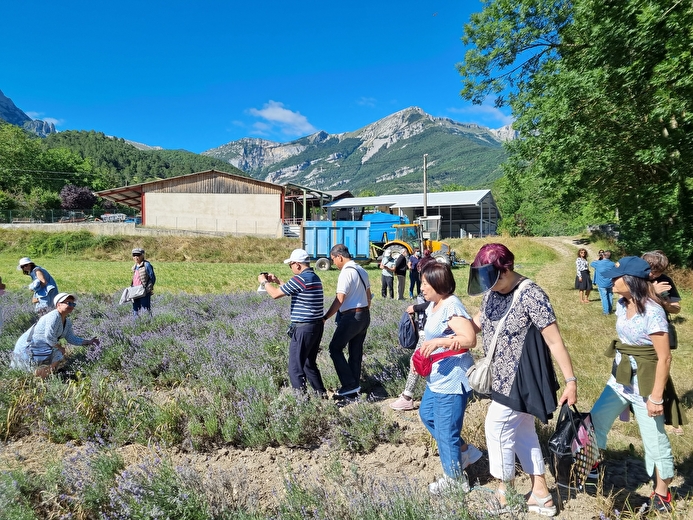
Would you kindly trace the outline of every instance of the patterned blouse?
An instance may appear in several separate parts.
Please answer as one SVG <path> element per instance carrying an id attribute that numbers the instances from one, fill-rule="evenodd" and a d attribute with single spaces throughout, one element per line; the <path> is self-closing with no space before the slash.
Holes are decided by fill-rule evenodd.
<path id="1" fill-rule="evenodd" d="M 583 257 L 578 257 L 576 260 L 576 268 L 577 276 L 580 277 L 582 276 L 582 272 L 587 270 L 589 269 L 589 265 L 586 259 L 582 258 Z"/>
<path id="2" fill-rule="evenodd" d="M 526 286 L 515 304 L 510 310 L 504 324 L 504 329 L 499 332 L 493 360 L 493 373 L 492 390 L 503 395 L 509 396 L 516 376 L 526 337 L 532 323 L 540 331 L 556 321 L 556 317 L 547 295 L 536 283 L 531 281 Z M 506 295 L 493 291 L 485 292 L 482 302 L 480 315 L 484 352 L 488 351 L 496 326 L 512 302 L 514 293 L 518 286 Z"/>

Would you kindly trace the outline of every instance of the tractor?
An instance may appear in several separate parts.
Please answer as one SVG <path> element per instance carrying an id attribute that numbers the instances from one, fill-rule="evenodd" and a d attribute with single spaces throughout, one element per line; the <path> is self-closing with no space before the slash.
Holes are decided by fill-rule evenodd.
<path id="1" fill-rule="evenodd" d="M 406 250 L 409 255 L 413 254 L 414 249 L 419 247 L 422 253 L 426 249 L 430 250 L 432 256 L 439 262 L 445 263 L 452 266 L 459 265 L 456 259 L 455 253 L 448 244 L 439 240 L 440 236 L 441 215 L 426 217 L 419 217 L 415 223 L 411 224 L 394 224 L 393 227 L 396 231 L 396 236 L 394 241 L 387 241 L 386 234 L 384 234 L 384 244 L 381 249 L 381 252 L 387 249 L 391 249 L 393 256 L 397 256 Z M 374 257 L 380 256 L 373 254 Z"/>

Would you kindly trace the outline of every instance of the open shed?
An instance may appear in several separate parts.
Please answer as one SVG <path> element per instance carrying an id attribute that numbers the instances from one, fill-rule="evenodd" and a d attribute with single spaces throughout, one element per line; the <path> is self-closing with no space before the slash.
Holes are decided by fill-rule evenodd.
<path id="1" fill-rule="evenodd" d="M 481 237 L 496 234 L 499 217 L 499 211 L 490 190 L 461 191 L 430 193 L 426 195 L 427 216 L 440 215 L 442 222 L 440 231 L 442 238 L 454 238 L 470 236 Z M 358 197 L 339 200 L 325 205 L 330 220 L 361 220 L 364 214 L 368 212 L 379 211 L 406 217 L 412 222 L 417 218 L 424 215 L 424 193 L 416 194 L 385 195 L 370 197 Z"/>
<path id="2" fill-rule="evenodd" d="M 142 225 L 171 229 L 282 237 L 282 222 L 284 215 L 284 187 L 246 177 L 213 170 L 201 172 L 96 192 L 97 196 L 138 209 L 142 213 Z"/>

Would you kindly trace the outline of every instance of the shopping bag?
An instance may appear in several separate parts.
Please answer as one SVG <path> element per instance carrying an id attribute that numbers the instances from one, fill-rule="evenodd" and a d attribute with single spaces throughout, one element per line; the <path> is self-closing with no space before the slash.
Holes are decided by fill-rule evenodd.
<path id="1" fill-rule="evenodd" d="M 555 478 L 557 486 L 581 492 L 584 488 L 584 484 L 591 470 L 599 458 L 599 450 L 597 443 L 595 431 L 591 421 L 591 413 L 581 413 L 573 404 L 572 408 L 565 402 L 561 409 L 556 425 L 556 430 L 549 440 L 549 450 L 551 454 L 551 462 L 550 467 Z"/>

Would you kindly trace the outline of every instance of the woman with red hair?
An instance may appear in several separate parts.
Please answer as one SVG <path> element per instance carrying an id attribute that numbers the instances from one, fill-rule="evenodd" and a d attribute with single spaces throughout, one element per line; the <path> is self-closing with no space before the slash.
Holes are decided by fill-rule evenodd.
<path id="1" fill-rule="evenodd" d="M 546 293 L 537 285 L 514 271 L 514 254 L 505 246 L 496 242 L 482 246 L 471 266 L 468 293 L 473 296 L 483 294 L 480 311 L 473 319 L 475 330 L 482 333 L 485 353 L 491 350 L 495 334 L 497 338 L 491 365 L 492 371 L 491 403 L 486 416 L 485 425 L 490 471 L 493 476 L 501 480 L 498 489 L 499 513 L 509 512 L 505 499 L 507 484 L 512 486 L 515 476 L 515 457 L 517 456 L 524 471 L 530 475 L 532 486 L 527 502 L 528 511 L 554 517 L 557 511 L 546 483 L 544 459 L 535 426 L 535 417 L 547 424 L 560 401 L 573 405 L 577 400 L 577 379 L 574 375 L 571 359 L 560 334 L 553 309 Z M 556 360 L 565 379 L 565 388 L 559 400 L 555 397 L 558 387 L 551 356 Z"/>

